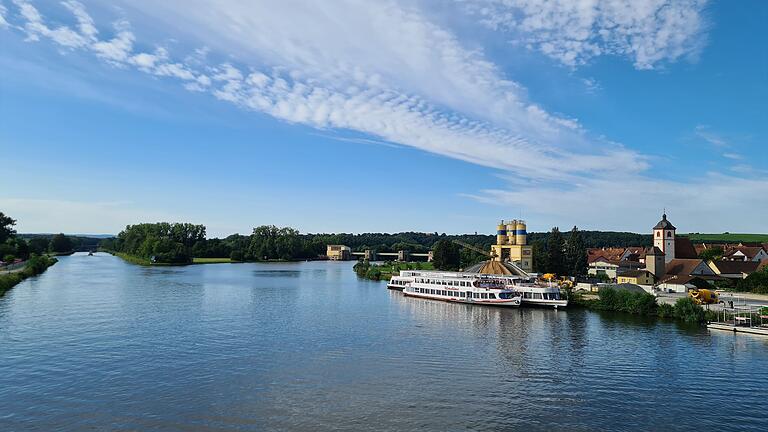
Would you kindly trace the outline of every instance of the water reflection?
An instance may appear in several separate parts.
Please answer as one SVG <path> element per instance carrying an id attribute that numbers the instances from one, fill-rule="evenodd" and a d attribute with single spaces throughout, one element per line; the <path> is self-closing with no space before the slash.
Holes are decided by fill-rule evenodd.
<path id="1" fill-rule="evenodd" d="M 0 300 L 0 425 L 5 430 L 155 429 L 160 430 L 364 430 L 462 430 L 716 429 L 723 425 L 745 430 L 761 430 L 768 412 L 762 394 L 768 383 L 768 341 L 743 335 L 737 336 L 619 314 L 598 314 L 582 310 L 510 309 L 457 304 L 406 297 L 377 282 L 357 279 L 348 263 L 326 262 L 204 265 L 185 267 L 147 268 L 128 265 L 115 257 L 67 256 L 43 275 L 24 282 Z"/>

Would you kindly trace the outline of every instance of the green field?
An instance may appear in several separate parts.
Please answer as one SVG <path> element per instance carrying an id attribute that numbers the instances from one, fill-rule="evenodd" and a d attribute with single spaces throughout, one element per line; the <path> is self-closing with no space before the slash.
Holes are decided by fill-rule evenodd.
<path id="1" fill-rule="evenodd" d="M 719 234 L 707 234 L 693 233 L 691 234 L 681 234 L 681 236 L 687 237 L 694 242 L 720 242 L 727 243 L 750 242 L 768 242 L 768 234 L 725 233 Z"/>
<path id="2" fill-rule="evenodd" d="M 233 261 L 229 258 L 193 258 L 193 264 L 207 264 L 228 263 L 232 263 Z"/>

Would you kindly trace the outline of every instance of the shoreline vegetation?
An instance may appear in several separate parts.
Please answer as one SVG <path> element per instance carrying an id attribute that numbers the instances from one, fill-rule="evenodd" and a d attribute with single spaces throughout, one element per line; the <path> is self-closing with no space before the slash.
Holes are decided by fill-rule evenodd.
<path id="1" fill-rule="evenodd" d="M 34 255 L 31 256 L 22 270 L 12 272 L 5 274 L 0 274 L 0 297 L 1 297 L 16 285 L 28 278 L 41 274 L 49 267 L 59 261 L 55 258 L 44 255 L 40 256 Z"/>
<path id="2" fill-rule="evenodd" d="M 433 264 L 429 262 L 385 262 L 381 264 L 377 264 L 366 261 L 359 261 L 352 267 L 358 277 L 376 281 L 387 280 L 394 274 L 398 273 L 402 270 L 434 270 L 435 268 Z"/>
<path id="3" fill-rule="evenodd" d="M 696 304 L 692 299 L 687 297 L 678 299 L 674 305 L 665 303 L 658 304 L 656 296 L 643 292 L 632 292 L 625 290 L 606 287 L 600 290 L 596 299 L 586 299 L 578 294 L 572 295 L 569 300 L 569 306 L 580 307 L 596 311 L 617 312 L 635 315 L 665 319 L 672 319 L 693 324 L 703 324 L 716 318 L 716 311 L 704 309 L 701 305 Z"/>

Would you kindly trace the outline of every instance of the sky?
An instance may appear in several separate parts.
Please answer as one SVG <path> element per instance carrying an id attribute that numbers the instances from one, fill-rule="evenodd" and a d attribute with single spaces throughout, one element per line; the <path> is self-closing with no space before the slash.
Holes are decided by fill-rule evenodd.
<path id="1" fill-rule="evenodd" d="M 86 1 L 0 0 L 0 210 L 16 219 L 19 232 L 115 233 L 137 222 L 182 221 L 206 224 L 210 236 L 250 232 L 255 225 L 293 226 L 303 232 L 400 232 L 493 233 L 499 219 L 525 218 L 530 232 L 554 227 L 649 232 L 664 210 L 680 232 L 768 232 L 768 2 L 684 0 L 403 0 L 308 2 L 300 0 L 144 0 Z"/>

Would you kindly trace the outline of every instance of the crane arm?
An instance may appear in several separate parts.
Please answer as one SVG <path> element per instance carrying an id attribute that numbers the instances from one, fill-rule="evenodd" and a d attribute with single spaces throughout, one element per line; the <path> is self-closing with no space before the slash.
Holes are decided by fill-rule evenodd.
<path id="1" fill-rule="evenodd" d="M 495 254 L 485 251 L 475 246 L 459 240 L 452 240 L 452 242 L 458 245 L 476 252 L 488 257 L 493 258 L 495 258 Z"/>

